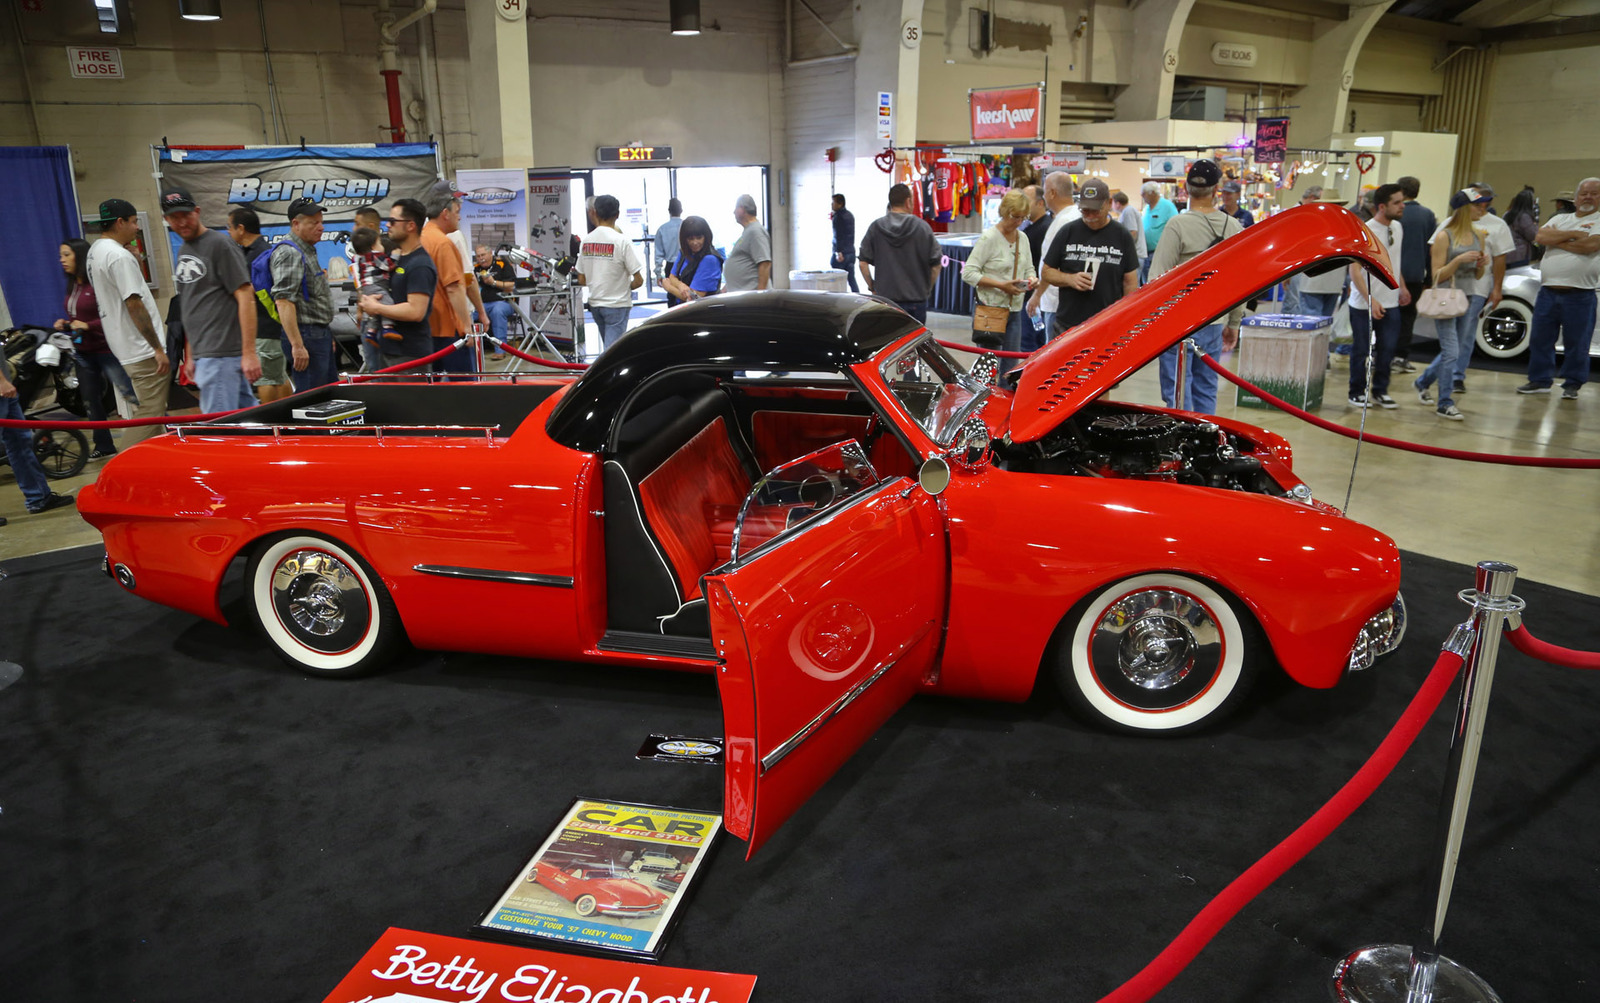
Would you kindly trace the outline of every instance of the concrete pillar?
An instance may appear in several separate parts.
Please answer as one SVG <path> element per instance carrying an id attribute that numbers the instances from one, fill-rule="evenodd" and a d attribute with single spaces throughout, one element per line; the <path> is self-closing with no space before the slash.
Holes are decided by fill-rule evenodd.
<path id="1" fill-rule="evenodd" d="M 1294 100 L 1300 106 L 1291 113 L 1289 145 L 1310 148 L 1327 148 L 1332 135 L 1347 131 L 1344 122 L 1357 59 L 1369 34 L 1392 4 L 1393 0 L 1381 0 L 1368 6 L 1351 6 L 1346 21 L 1316 21 L 1307 86 L 1300 90 Z"/>
<path id="2" fill-rule="evenodd" d="M 1132 7 L 1131 14 L 1134 24 L 1131 65 L 1126 77 L 1132 81 L 1116 96 L 1116 119 L 1120 121 L 1146 121 L 1170 118 L 1175 74 L 1178 64 L 1179 43 L 1194 0 L 1145 0 Z"/>
<path id="3" fill-rule="evenodd" d="M 468 80 L 480 168 L 535 167 L 533 144 L 529 66 L 528 28 L 520 4 L 514 20 L 498 14 L 499 3 L 475 2 L 466 4 L 470 69 Z"/>
<path id="4" fill-rule="evenodd" d="M 874 164 L 874 157 L 890 145 L 911 145 L 917 141 L 917 116 L 921 50 L 904 45 L 901 28 L 909 20 L 922 21 L 924 0 L 878 0 L 858 5 L 856 19 L 859 51 L 855 61 L 855 144 L 854 187 L 862 196 L 856 209 L 858 238 L 864 231 L 868 221 L 880 212 L 884 196 L 892 180 Z M 878 136 L 877 98 L 880 91 L 893 94 L 893 141 Z"/>

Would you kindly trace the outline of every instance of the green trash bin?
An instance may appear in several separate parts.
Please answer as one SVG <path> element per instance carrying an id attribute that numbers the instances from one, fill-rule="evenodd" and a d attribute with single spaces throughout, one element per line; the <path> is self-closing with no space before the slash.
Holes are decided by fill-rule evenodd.
<path id="1" fill-rule="evenodd" d="M 1291 404 L 1307 410 L 1320 406 L 1324 392 L 1332 319 L 1320 316 L 1285 314 L 1259 314 L 1244 318 L 1241 324 L 1238 374 L 1242 379 Z M 1271 409 L 1273 405 L 1237 386 L 1235 404 L 1240 407 Z"/>

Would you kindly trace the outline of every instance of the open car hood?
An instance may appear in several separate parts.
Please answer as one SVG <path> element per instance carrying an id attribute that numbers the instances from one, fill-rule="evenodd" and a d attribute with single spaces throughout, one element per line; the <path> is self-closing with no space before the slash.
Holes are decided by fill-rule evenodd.
<path id="1" fill-rule="evenodd" d="M 1353 213 L 1337 205 L 1313 205 L 1287 210 L 1249 228 L 1179 266 L 1050 342 L 1026 360 L 1013 398 L 1009 435 L 1014 442 L 1033 441 L 1045 435 L 1077 410 L 1175 344 L 1277 282 L 1316 263 L 1359 260 L 1372 267 L 1382 282 L 1397 287 L 1386 251 Z"/>

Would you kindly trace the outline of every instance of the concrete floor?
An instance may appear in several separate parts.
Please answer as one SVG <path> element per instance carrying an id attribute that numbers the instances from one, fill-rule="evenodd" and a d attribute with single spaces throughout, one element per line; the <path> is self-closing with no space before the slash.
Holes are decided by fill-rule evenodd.
<path id="1" fill-rule="evenodd" d="M 1517 565 L 1522 577 L 1593 595 L 1600 593 L 1600 471 L 1520 467 L 1435 458 L 1367 444 L 1360 448 L 1349 515 L 1392 536 L 1402 549 L 1466 564 L 1492 559 Z M 1578 401 L 1561 401 L 1558 394 L 1522 397 L 1513 389 L 1525 379 L 1521 374 L 1473 369 L 1467 379 L 1469 391 L 1457 401 L 1467 420 L 1455 423 L 1440 419 L 1409 392 L 1409 377 L 1396 373 L 1391 392 L 1402 405 L 1398 410 L 1373 409 L 1366 422 L 1369 432 L 1426 444 L 1473 451 L 1540 456 L 1600 458 L 1600 384 L 1586 388 Z M 1235 409 L 1231 389 L 1225 383 L 1219 396 L 1219 412 L 1272 430 L 1288 438 L 1296 450 L 1295 468 L 1321 499 L 1343 507 L 1357 444 L 1276 410 Z M 98 534 L 69 507 L 34 516 L 26 514 L 9 468 L 0 467 L 0 515 L 10 520 L 0 531 L 0 559 L 98 542 Z M 1322 416 L 1353 428 L 1359 424 L 1361 412 L 1344 404 L 1346 371 L 1341 357 L 1329 374 Z M 1115 389 L 1113 398 L 1159 404 L 1153 363 Z M 930 325 L 945 340 L 967 340 L 967 319 L 933 314 Z M 69 492 L 91 481 L 104 461 L 94 461 L 79 478 L 54 482 L 57 491 Z"/>

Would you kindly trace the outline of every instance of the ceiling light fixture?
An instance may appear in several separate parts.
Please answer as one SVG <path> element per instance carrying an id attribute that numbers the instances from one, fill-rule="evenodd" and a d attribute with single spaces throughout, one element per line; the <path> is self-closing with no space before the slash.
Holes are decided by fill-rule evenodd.
<path id="1" fill-rule="evenodd" d="M 700 31 L 700 7 L 699 0 L 670 0 L 671 31 L 673 35 L 698 35 Z"/>
<path id="2" fill-rule="evenodd" d="M 221 19 L 220 0 L 179 0 L 179 6 L 180 14 L 183 19 L 195 21 L 213 21 Z"/>

